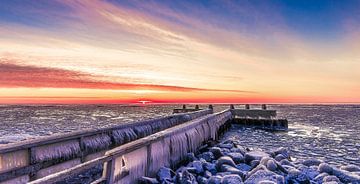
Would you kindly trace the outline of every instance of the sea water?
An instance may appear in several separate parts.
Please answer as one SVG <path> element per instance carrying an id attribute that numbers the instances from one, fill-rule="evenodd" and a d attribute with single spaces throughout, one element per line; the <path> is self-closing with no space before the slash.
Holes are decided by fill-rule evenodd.
<path id="1" fill-rule="evenodd" d="M 267 109 L 272 109 L 277 110 L 278 118 L 287 118 L 289 122 L 289 132 L 271 132 L 235 126 L 223 136 L 240 140 L 244 146 L 254 149 L 262 149 L 266 150 L 282 146 L 289 148 L 292 155 L 296 158 L 308 158 L 313 157 L 321 159 L 335 165 L 360 164 L 360 105 L 269 105 Z M 25 105 L 2 105 L 0 108 L 0 144 L 5 144 L 54 134 L 70 132 L 85 129 L 107 127 L 127 122 L 152 118 L 172 114 L 172 109 L 182 107 L 182 105 Z M 228 108 L 228 105 L 214 105 L 215 111 L 219 111 Z M 236 104 L 235 108 L 245 108 Z M 206 104 L 200 107 L 207 107 Z M 257 106 L 253 108 L 258 108 L 261 106 Z"/>

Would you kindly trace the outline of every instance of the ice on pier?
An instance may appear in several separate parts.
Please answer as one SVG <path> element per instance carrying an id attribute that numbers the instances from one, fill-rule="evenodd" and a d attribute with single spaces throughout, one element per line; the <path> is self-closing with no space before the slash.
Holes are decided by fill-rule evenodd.
<path id="1" fill-rule="evenodd" d="M 132 128 L 127 128 L 125 129 L 121 129 L 112 131 L 112 135 L 116 145 L 121 145 L 126 143 L 137 139 L 138 137 L 137 135 Z"/>
<path id="2" fill-rule="evenodd" d="M 181 133 L 171 136 L 171 157 L 171 165 L 173 166 L 175 165 L 185 158 L 185 156 L 188 151 L 187 137 L 186 136 L 184 133 Z"/>
<path id="3" fill-rule="evenodd" d="M 134 130 L 135 132 L 139 139 L 140 138 L 150 135 L 151 133 L 152 135 L 152 129 L 150 125 L 141 125 L 143 126 L 138 126 L 134 127 Z"/>
<path id="4" fill-rule="evenodd" d="M 109 148 L 111 144 L 111 139 L 109 135 L 105 134 L 99 134 L 97 135 L 86 137 L 83 139 L 85 150 L 93 152 L 103 150 Z"/>
<path id="5" fill-rule="evenodd" d="M 25 166 L 29 164 L 29 155 L 28 150 L 19 150 L 19 151 L 7 153 L 0 154 L 0 173 L 11 169 Z"/>
<path id="6" fill-rule="evenodd" d="M 201 146 L 202 141 L 202 137 L 198 131 L 196 130 L 198 129 L 191 129 L 186 132 L 186 134 L 188 139 L 189 149 L 188 151 L 193 152 L 195 152 L 197 149 L 200 144 Z"/>
<path id="7" fill-rule="evenodd" d="M 36 147 L 34 149 L 33 160 L 36 162 L 43 162 L 53 160 L 67 160 L 76 156 L 81 152 L 80 145 L 78 140 L 70 140 L 72 141 L 67 141 L 53 144 Z"/>
<path id="8" fill-rule="evenodd" d="M 149 173 L 147 174 L 152 175 L 154 175 L 162 166 L 169 167 L 170 167 L 170 162 L 169 164 L 170 158 L 170 138 L 166 138 L 161 141 L 155 142 L 150 145 L 150 153 Z"/>

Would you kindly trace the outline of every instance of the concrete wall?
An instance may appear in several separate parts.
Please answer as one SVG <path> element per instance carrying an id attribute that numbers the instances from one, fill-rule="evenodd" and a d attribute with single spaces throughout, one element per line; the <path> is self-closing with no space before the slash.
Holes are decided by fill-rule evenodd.
<path id="1" fill-rule="evenodd" d="M 227 110 L 220 113 L 213 114 L 204 116 L 188 122 L 165 130 L 144 138 L 132 142 L 108 151 L 105 155 L 113 157 L 112 161 L 108 162 L 104 173 L 104 177 L 108 183 L 130 184 L 137 183 L 138 178 L 145 176 L 153 176 L 161 166 L 175 167 L 185 158 L 187 153 L 196 151 L 204 142 L 210 139 L 217 139 L 219 131 L 232 117 L 231 111 Z"/>

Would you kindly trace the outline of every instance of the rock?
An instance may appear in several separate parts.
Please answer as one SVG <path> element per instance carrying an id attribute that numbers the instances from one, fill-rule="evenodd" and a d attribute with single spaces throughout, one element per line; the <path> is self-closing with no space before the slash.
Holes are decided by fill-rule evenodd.
<path id="1" fill-rule="evenodd" d="M 244 163 L 239 163 L 241 164 L 236 165 L 236 168 L 242 171 L 246 171 L 244 172 L 250 171 L 252 167 Z"/>
<path id="2" fill-rule="evenodd" d="M 186 170 L 184 170 L 175 178 L 177 178 L 177 182 L 175 183 L 184 184 L 197 184 L 197 181 L 194 175 L 193 175 Z"/>
<path id="3" fill-rule="evenodd" d="M 209 162 L 203 164 L 203 168 L 210 172 L 212 173 L 210 174 L 214 174 L 212 175 L 216 174 L 217 171 L 216 166 L 215 164 L 211 163 L 207 163 Z"/>
<path id="4" fill-rule="evenodd" d="M 253 160 L 250 162 L 250 166 L 253 168 L 254 168 L 260 164 L 260 161 L 258 160 Z"/>
<path id="5" fill-rule="evenodd" d="M 275 171 L 277 169 L 277 165 L 273 160 L 269 160 L 266 165 L 267 169 L 271 171 Z"/>
<path id="6" fill-rule="evenodd" d="M 305 174 L 299 170 L 294 168 L 295 169 L 291 169 L 288 171 L 288 175 L 286 177 L 286 181 L 290 183 L 310 183 L 309 177 Z"/>
<path id="7" fill-rule="evenodd" d="M 204 177 L 209 178 L 213 175 L 212 174 L 210 171 L 206 170 L 204 173 Z"/>
<path id="8" fill-rule="evenodd" d="M 334 181 L 335 182 L 340 183 L 340 180 L 335 176 L 325 176 L 322 181 L 325 182 L 330 182 Z"/>
<path id="9" fill-rule="evenodd" d="M 281 160 L 280 163 L 282 165 L 286 165 L 290 166 L 295 167 L 294 164 L 293 164 L 289 161 L 285 159 Z"/>
<path id="10" fill-rule="evenodd" d="M 141 177 L 139 180 L 139 184 L 160 184 L 156 178 L 145 177 Z"/>
<path id="11" fill-rule="evenodd" d="M 221 183 L 224 184 L 242 184 L 243 182 L 240 176 L 239 176 L 235 174 L 229 174 L 231 175 L 227 175 L 223 177 Z"/>
<path id="12" fill-rule="evenodd" d="M 307 176 L 310 178 L 308 179 L 314 179 L 317 175 L 321 174 L 316 170 L 318 169 L 314 169 L 310 167 L 305 166 L 302 166 L 298 167 L 299 170 Z"/>
<path id="13" fill-rule="evenodd" d="M 197 160 L 197 159 L 194 154 L 195 153 L 187 153 L 186 157 L 186 161 L 189 162 L 193 162 L 193 161 Z"/>
<path id="14" fill-rule="evenodd" d="M 215 159 L 215 157 L 213 153 L 211 152 L 205 152 L 203 153 L 198 155 L 199 158 L 201 159 L 201 158 L 207 161 L 208 162 L 210 162 Z"/>
<path id="15" fill-rule="evenodd" d="M 250 177 L 245 180 L 244 184 L 251 184 L 260 183 L 262 181 L 271 181 L 280 184 L 286 183 L 284 181 L 284 177 L 276 174 L 270 171 L 260 170 L 258 171 L 250 176 Z"/>
<path id="16" fill-rule="evenodd" d="M 322 173 L 320 174 L 313 179 L 318 183 L 322 183 L 324 177 L 329 176 L 330 175 L 327 173 Z"/>
<path id="17" fill-rule="evenodd" d="M 331 174 L 333 169 L 329 164 L 325 163 L 321 163 L 318 168 L 318 171 L 321 173 L 326 173 Z"/>
<path id="18" fill-rule="evenodd" d="M 220 148 L 218 147 L 213 147 L 208 150 L 211 152 L 212 152 L 215 158 L 216 159 L 221 158 L 219 157 L 223 156 L 223 154 Z"/>
<path id="19" fill-rule="evenodd" d="M 218 147 L 222 148 L 226 148 L 229 149 L 233 148 L 233 144 L 231 143 L 232 144 L 228 143 L 227 144 L 223 143 L 225 144 L 218 144 Z"/>
<path id="20" fill-rule="evenodd" d="M 200 176 L 197 177 L 197 182 L 200 184 L 207 184 L 208 180 L 207 178 Z"/>
<path id="21" fill-rule="evenodd" d="M 216 166 L 217 170 L 221 170 L 220 169 L 223 164 L 231 165 L 230 166 L 236 167 L 236 165 L 232 159 L 230 158 L 232 157 L 227 156 L 223 156 L 216 161 Z"/>
<path id="22" fill-rule="evenodd" d="M 341 169 L 333 168 L 332 175 L 333 175 L 340 179 L 341 182 L 346 183 L 360 183 L 360 176 L 359 176 L 348 171 L 342 170 Z"/>
<path id="23" fill-rule="evenodd" d="M 166 180 L 171 180 L 173 176 L 175 176 L 174 170 L 173 172 L 171 169 L 170 169 L 166 167 L 161 167 L 158 172 L 157 175 L 157 179 L 161 182 L 162 182 Z"/>
<path id="24" fill-rule="evenodd" d="M 203 163 L 199 161 L 196 161 L 192 162 L 192 165 L 195 169 L 197 174 L 202 174 L 204 171 L 203 167 Z"/>
<path id="25" fill-rule="evenodd" d="M 348 166 L 344 166 L 340 167 L 340 169 L 345 170 L 351 172 L 360 172 L 360 167 L 355 165 L 346 165 Z"/>
<path id="26" fill-rule="evenodd" d="M 275 156 L 275 160 L 279 162 L 282 160 L 286 159 L 286 157 L 285 157 L 281 154 L 279 154 Z"/>
<path id="27" fill-rule="evenodd" d="M 245 175 L 245 173 L 234 167 L 226 164 L 223 164 L 221 167 L 220 171 L 223 172 L 227 172 L 232 174 L 236 174 L 242 177 L 246 176 Z"/>
<path id="28" fill-rule="evenodd" d="M 238 164 L 244 162 L 244 158 L 242 154 L 237 152 L 229 152 L 231 153 L 227 153 L 227 156 L 231 157 L 236 164 Z"/>
<path id="29" fill-rule="evenodd" d="M 257 184 L 278 184 L 276 182 L 268 180 L 264 180 L 262 181 L 261 181 Z"/>
<path id="30" fill-rule="evenodd" d="M 223 177 L 217 176 L 211 176 L 208 180 L 208 184 L 221 184 L 222 178 Z"/>
<path id="31" fill-rule="evenodd" d="M 290 158 L 290 155 L 288 149 L 283 147 L 281 147 L 273 151 L 273 155 L 276 156 L 274 155 L 279 155 L 280 154 L 286 158 Z"/>
<path id="32" fill-rule="evenodd" d="M 245 161 L 245 163 L 249 164 L 251 161 L 256 160 L 260 160 L 264 157 L 268 157 L 270 156 L 266 153 L 261 151 L 249 151 L 251 152 L 247 152 L 244 157 Z"/>
<path id="33" fill-rule="evenodd" d="M 322 161 L 318 159 L 312 158 L 310 159 L 308 159 L 302 162 L 303 165 L 307 166 L 311 166 L 316 165 L 317 166 L 322 163 Z"/>

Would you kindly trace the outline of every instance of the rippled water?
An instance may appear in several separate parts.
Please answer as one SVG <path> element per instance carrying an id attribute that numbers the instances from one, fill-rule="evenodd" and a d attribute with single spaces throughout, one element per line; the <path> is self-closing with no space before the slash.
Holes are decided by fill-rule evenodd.
<path id="1" fill-rule="evenodd" d="M 334 165 L 340 165 L 355 164 L 360 166 L 360 105 L 277 105 L 275 106 L 270 106 L 270 109 L 276 109 L 278 113 L 278 117 L 287 118 L 289 122 L 289 132 L 278 132 L 274 133 L 261 130 L 256 130 L 248 128 L 243 128 L 235 126 L 223 136 L 239 139 L 245 146 L 267 150 L 277 147 L 288 147 L 295 158 L 306 158 L 313 157 L 321 159 Z"/>
<path id="2" fill-rule="evenodd" d="M 289 147 L 294 157 L 301 158 L 316 157 L 336 165 L 353 164 L 360 165 L 360 105 L 273 105 L 268 108 L 278 110 L 278 117 L 289 119 L 289 131 L 281 133 L 266 132 L 261 130 L 245 129 L 239 127 L 235 127 L 225 135 L 238 139 L 243 142 L 245 146 L 256 148 L 270 149 L 278 146 Z M 105 127 L 126 122 L 171 114 L 173 109 L 182 105 L 153 105 L 139 106 L 117 105 L 64 105 L 42 106 L 10 106 L 2 105 L 0 108 L 0 144 L 20 141 L 25 139 L 34 138 L 41 136 L 74 131 L 89 128 L 94 128 Z M 218 111 L 229 107 L 218 105 L 214 109 Z"/>

